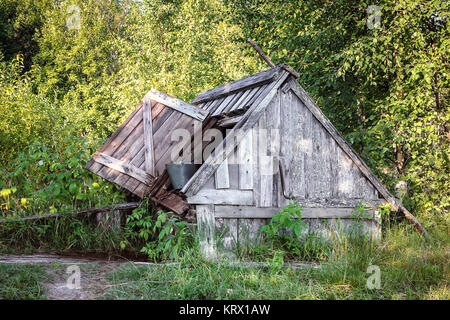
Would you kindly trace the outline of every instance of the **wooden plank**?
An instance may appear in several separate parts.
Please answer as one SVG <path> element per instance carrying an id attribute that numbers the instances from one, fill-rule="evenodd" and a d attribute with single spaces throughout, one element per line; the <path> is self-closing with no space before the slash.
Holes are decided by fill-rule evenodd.
<path id="1" fill-rule="evenodd" d="M 279 161 L 281 149 L 281 108 L 282 94 L 280 90 L 276 97 L 276 101 L 268 109 L 268 114 L 270 114 L 270 120 L 268 123 L 268 127 L 270 130 L 270 154 L 273 158 L 274 173 L 273 180 L 273 186 L 272 207 L 282 207 L 283 205 L 281 197 L 280 199 L 281 181 L 279 169 Z"/>
<path id="2" fill-rule="evenodd" d="M 96 152 L 93 157 L 95 161 L 120 172 L 130 176 L 148 185 L 155 179 L 149 174 L 144 171 L 129 164 L 120 160 L 111 157 L 105 154 Z"/>
<path id="3" fill-rule="evenodd" d="M 288 73 L 284 73 L 274 82 L 266 88 L 265 92 L 261 94 L 260 98 L 255 102 L 253 108 L 249 110 L 230 132 L 226 138 L 219 144 L 213 154 L 207 159 L 203 165 L 188 182 L 182 190 L 182 192 L 189 196 L 194 195 L 215 171 L 221 162 L 220 160 L 229 155 L 240 142 L 247 131 L 254 126 L 268 105 L 276 94 L 279 87 L 287 77 Z M 243 134 L 239 135 L 235 134 L 239 129 Z M 228 139 L 233 139 L 231 143 L 227 143 Z M 238 139 L 234 139 L 236 135 Z"/>
<path id="4" fill-rule="evenodd" d="M 235 98 L 235 94 L 231 94 L 227 96 L 226 95 L 223 100 L 215 109 L 212 113 L 212 115 L 213 117 L 221 115 L 223 110 L 228 107 L 228 106 L 233 99 Z M 217 100 L 213 100 L 211 101 L 215 101 Z"/>
<path id="5" fill-rule="evenodd" d="M 296 84 L 290 88 L 300 99 L 309 110 L 331 135 L 343 150 L 353 161 L 361 171 L 393 207 L 394 211 L 398 209 L 399 205 L 397 201 L 386 188 L 371 171 L 365 163 L 347 142 L 342 138 L 337 130 L 329 120 L 322 112 L 320 109 L 309 96 L 300 85 Z"/>
<path id="6" fill-rule="evenodd" d="M 34 221 L 46 218 L 56 217 L 64 215 L 71 215 L 90 214 L 102 212 L 107 212 L 119 210 L 128 210 L 133 209 L 138 207 L 140 203 L 138 202 L 132 202 L 128 203 L 124 203 L 92 208 L 80 210 L 75 212 L 65 212 L 51 213 L 47 213 L 31 216 L 22 217 L 16 218 L 8 218 L 0 219 L 0 223 L 4 222 L 15 221 L 23 221 L 30 220 Z"/>
<path id="7" fill-rule="evenodd" d="M 100 152 L 104 152 L 105 150 L 116 137 L 121 133 L 123 129 L 127 127 L 131 120 L 132 120 L 142 107 L 142 105 L 139 105 L 114 133 L 110 136 L 106 142 L 99 150 Z M 92 159 L 86 164 L 85 168 L 95 173 L 104 166 L 99 164 Z"/>
<path id="8" fill-rule="evenodd" d="M 144 104 L 143 109 L 143 125 L 144 137 L 145 159 L 145 171 L 155 177 L 155 160 L 154 156 L 153 137 L 153 133 L 151 113 L 151 103 L 148 99 L 144 99 L 143 104 Z"/>
<path id="9" fill-rule="evenodd" d="M 239 177 L 239 189 L 244 190 L 253 190 L 253 134 L 251 129 L 244 137 L 240 143 L 238 147 L 238 155 Z"/>
<path id="10" fill-rule="evenodd" d="M 247 206 L 237 206 L 217 205 L 215 211 L 215 218 L 227 218 L 250 219 L 269 219 L 273 216 L 281 212 L 283 208 L 273 208 L 275 207 L 262 208 Z M 321 219 L 342 218 L 340 219 L 351 218 L 355 213 L 355 208 L 304 208 L 302 214 L 302 218 L 307 219 Z"/>
<path id="11" fill-rule="evenodd" d="M 300 199 L 296 200 L 298 204 L 304 207 L 322 207 L 333 208 L 352 207 L 354 208 L 360 204 L 362 204 L 368 208 L 377 208 L 384 203 L 380 200 L 355 199 L 341 198 L 323 198 L 321 199 Z"/>
<path id="12" fill-rule="evenodd" d="M 209 113 L 209 112 L 196 106 L 192 105 L 181 100 L 158 91 L 152 88 L 146 95 L 147 98 L 158 102 L 164 105 L 187 115 L 191 117 L 200 121 L 203 121 Z"/>
<path id="13" fill-rule="evenodd" d="M 234 126 L 235 124 L 241 120 L 243 116 L 242 115 L 238 115 L 238 116 L 231 117 L 229 118 L 225 118 L 218 121 L 218 126 L 225 128 Z"/>
<path id="14" fill-rule="evenodd" d="M 257 86 L 259 86 L 265 83 L 275 80 L 280 74 L 280 67 L 275 67 L 253 75 L 244 78 L 221 86 L 208 90 L 198 95 L 192 102 L 194 103 L 198 103 L 221 97 L 227 95 L 236 91 L 240 91 Z"/>
<path id="15" fill-rule="evenodd" d="M 228 114 L 230 110 L 234 107 L 236 102 L 244 95 L 245 91 L 239 91 L 241 92 L 236 92 L 236 93 L 233 98 L 229 103 L 227 107 L 223 109 L 221 114 L 224 115 Z"/>
<path id="16" fill-rule="evenodd" d="M 267 111 L 259 118 L 258 137 L 258 165 L 260 178 L 259 179 L 259 194 L 260 192 L 258 207 L 272 207 L 273 185 L 273 158 L 269 155 L 270 143 L 268 139 L 267 122 Z M 276 97 L 270 104 L 276 103 Z"/>
<path id="17" fill-rule="evenodd" d="M 344 139 L 340 135 L 338 131 L 306 92 L 298 83 L 290 89 L 303 101 L 305 105 L 314 115 L 332 136 L 338 144 L 348 155 L 362 172 L 378 191 L 389 203 L 393 211 L 401 211 L 405 216 L 414 226 L 418 231 L 428 237 L 428 233 L 427 232 L 416 218 L 405 208 L 401 204 L 388 190 L 378 179 L 362 159 Z"/>
<path id="18" fill-rule="evenodd" d="M 204 258 L 209 259 L 214 259 L 216 256 L 215 230 L 214 209 L 214 205 L 207 204 L 209 205 L 197 205 L 196 207 L 197 219 L 198 235 L 201 252 Z"/>
<path id="19" fill-rule="evenodd" d="M 245 190 L 246 191 L 228 189 L 222 190 L 209 189 L 200 190 L 196 195 L 187 197 L 187 202 L 193 204 L 219 204 L 242 205 L 253 205 L 253 192 Z"/>
<path id="20" fill-rule="evenodd" d="M 224 159 L 223 163 L 220 165 L 215 173 L 215 185 L 216 189 L 228 189 L 230 186 L 230 182 L 228 168 L 228 160 Z"/>
<path id="21" fill-rule="evenodd" d="M 253 89 L 249 89 L 243 92 L 242 96 L 235 102 L 228 112 L 231 113 L 237 112 L 243 105 L 244 101 L 246 101 L 249 96 L 253 91 L 253 90 L 257 90 L 259 88 L 255 88 Z"/>

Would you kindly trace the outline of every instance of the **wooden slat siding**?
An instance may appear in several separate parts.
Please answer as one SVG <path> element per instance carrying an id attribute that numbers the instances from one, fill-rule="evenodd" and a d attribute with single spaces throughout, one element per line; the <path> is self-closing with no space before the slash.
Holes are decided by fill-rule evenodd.
<path id="1" fill-rule="evenodd" d="M 292 111 L 293 110 L 291 93 L 284 94 L 286 93 L 281 92 L 282 106 L 280 111 L 281 113 L 281 130 L 280 161 L 283 165 L 282 167 L 284 178 L 284 186 L 285 190 L 280 189 L 279 195 L 281 203 L 281 207 L 285 206 L 289 204 L 289 200 L 284 197 L 283 193 L 290 197 L 291 193 L 291 189 L 290 185 L 291 179 L 291 171 L 293 168 L 291 161 L 295 154 L 299 165 L 302 166 L 305 155 L 303 152 L 297 152 L 298 148 L 298 143 L 302 138 L 303 134 L 300 132 L 295 132 L 292 124 L 294 120 L 294 117 Z M 300 178 L 303 182 L 298 184 L 300 188 L 304 187 L 304 180 Z M 301 114 L 299 117 L 302 127 L 304 121 Z M 295 137 L 297 141 L 293 141 Z"/>
<path id="2" fill-rule="evenodd" d="M 258 90 L 253 96 L 246 104 L 244 107 L 244 109 L 248 109 L 247 108 L 252 106 L 257 99 L 260 98 L 262 93 L 264 93 L 268 86 L 272 85 L 270 84 L 271 83 L 260 86 Z"/>
<path id="3" fill-rule="evenodd" d="M 245 100 L 247 100 L 247 98 L 251 93 L 253 90 L 254 89 L 249 89 L 245 91 L 244 91 L 240 98 L 237 100 L 229 110 L 228 113 L 232 114 L 240 108 Z"/>
<path id="4" fill-rule="evenodd" d="M 228 114 L 229 110 L 231 110 L 235 104 L 240 98 L 244 93 L 244 91 L 240 91 L 242 92 L 237 92 L 227 106 L 227 107 L 222 110 L 221 115 Z"/>
<path id="5" fill-rule="evenodd" d="M 124 154 L 124 158 L 120 158 L 127 161 L 131 164 L 141 169 L 144 162 L 144 156 L 143 139 L 135 139 L 131 148 L 130 148 L 128 153 Z M 132 193 L 138 187 L 142 188 L 146 188 L 146 186 L 141 184 L 140 182 L 130 177 L 126 176 L 119 176 L 112 182 L 121 185 L 127 185 L 127 187 Z M 153 118 L 153 131 L 156 132 L 163 124 L 174 111 L 171 109 L 164 106 L 163 110 L 157 114 L 157 116 Z M 143 135 L 143 126 L 140 127 L 142 133 Z M 152 118 L 154 114 L 152 107 Z M 140 192 L 135 194 L 140 194 L 144 191 Z"/>
<path id="6" fill-rule="evenodd" d="M 239 165 L 235 163 L 231 164 L 230 165 L 230 161 L 228 165 L 228 169 L 230 180 L 230 189 L 240 190 L 239 189 Z M 237 157 L 237 150 L 235 150 L 236 155 Z"/>
<path id="7" fill-rule="evenodd" d="M 217 108 L 225 99 L 225 97 L 215 100 L 212 100 L 212 102 L 208 108 L 207 110 L 211 113 L 210 114 L 214 113 Z"/>
<path id="8" fill-rule="evenodd" d="M 365 199 L 333 198 L 323 198 L 321 199 L 301 199 L 297 201 L 301 206 L 314 208 L 317 207 L 340 208 L 344 207 L 345 208 L 354 208 L 361 203 L 366 207 L 371 208 L 376 208 L 383 204 L 383 201 L 379 199 Z"/>
<path id="9" fill-rule="evenodd" d="M 241 112 L 246 110 L 249 102 L 250 102 L 261 89 L 263 87 L 259 86 L 261 87 L 257 87 L 253 88 L 249 94 L 244 101 L 241 102 L 238 109 L 241 111 Z M 234 109 L 233 111 L 235 111 Z"/>
<path id="10" fill-rule="evenodd" d="M 267 116 L 267 109 L 261 116 L 259 120 L 258 141 L 258 165 L 260 178 L 259 179 L 259 203 L 257 203 L 257 206 L 262 207 L 272 207 L 273 183 L 273 170 L 271 170 L 271 166 L 274 164 L 269 154 L 270 147 L 270 143 L 268 135 L 267 124 L 268 121 Z M 272 104 L 275 102 L 276 98 L 274 98 L 270 104 Z M 271 107 L 269 105 L 268 109 Z"/>
<path id="11" fill-rule="evenodd" d="M 146 186 L 142 184 L 130 182 L 131 185 L 134 186 L 133 192 L 136 194 L 144 194 L 148 191 Z M 144 165 L 143 154 L 144 153 L 140 152 L 132 159 L 131 163 L 136 165 L 136 166 L 140 168 Z M 165 121 L 162 123 L 157 122 L 156 125 L 157 126 L 161 127 L 163 125 L 161 124 L 170 125 L 170 123 L 165 123 L 166 119 L 161 118 L 159 121 Z M 169 108 L 165 108 L 167 109 L 165 110 L 170 112 L 170 114 L 174 113 L 179 114 L 179 113 Z M 163 175 L 163 172 L 158 173 Z M 166 201 L 169 202 L 169 200 Z"/>
<path id="12" fill-rule="evenodd" d="M 234 219 L 234 218 L 241 219 L 269 219 L 283 210 L 281 208 L 268 207 L 266 208 L 261 208 L 250 206 L 246 206 L 216 205 L 215 218 Z M 355 215 L 355 208 L 304 208 L 302 212 L 302 219 L 330 219 L 335 218 L 348 219 Z"/>
<path id="13" fill-rule="evenodd" d="M 128 126 L 129 122 L 133 119 L 135 115 L 139 110 L 141 106 L 138 106 L 130 115 L 108 139 L 104 145 L 99 149 L 99 152 L 104 152 L 108 145 L 121 133 L 124 128 Z M 98 170 L 103 166 L 96 162 L 92 159 L 90 160 L 89 160 L 85 167 L 85 169 L 89 170 L 94 173 L 98 172 Z"/>
<path id="14" fill-rule="evenodd" d="M 166 109 L 166 106 L 160 103 L 156 103 L 158 102 L 154 103 L 151 109 L 151 118 L 154 119 L 159 116 L 160 113 L 165 109 Z"/>
<path id="15" fill-rule="evenodd" d="M 155 147 L 154 148 L 156 173 L 159 174 L 161 173 L 158 171 L 158 163 L 164 153 L 168 151 L 170 146 L 171 140 L 171 133 L 174 128 L 185 128 L 180 124 L 182 123 L 184 124 L 187 120 L 185 119 L 193 120 L 179 112 L 174 112 L 159 129 L 158 131 L 154 132 L 153 138 Z"/>
<path id="16" fill-rule="evenodd" d="M 260 127 L 259 120 L 249 131 L 249 135 L 251 132 L 252 138 L 252 156 L 253 160 L 252 167 L 252 172 L 253 188 L 254 192 L 253 194 L 254 204 L 259 207 L 260 199 L 260 181 L 259 164 L 260 160 L 259 159 L 260 155 L 259 148 L 259 125 Z"/>
<path id="17" fill-rule="evenodd" d="M 369 168 L 353 149 L 340 135 L 337 130 L 326 117 L 300 85 L 297 84 L 290 89 L 302 100 L 305 105 L 322 124 L 333 137 L 338 144 L 350 157 L 362 172 L 386 200 L 390 203 L 392 208 L 394 211 L 398 210 L 401 206 L 395 198 L 370 170 Z M 421 229 L 423 227 L 419 226 L 417 227 Z"/>
<path id="18" fill-rule="evenodd" d="M 313 140 L 314 146 L 313 150 L 315 161 L 316 183 L 315 194 L 312 196 L 315 198 L 322 198 L 331 196 L 330 191 L 330 177 L 331 173 L 329 169 L 329 162 L 327 156 L 328 150 L 326 132 L 318 121 L 314 117 L 313 124 Z"/>
<path id="19" fill-rule="evenodd" d="M 214 111 L 213 110 L 212 116 L 220 116 L 225 108 L 227 108 L 231 101 L 235 98 L 235 94 L 231 94 L 231 95 L 226 96 L 224 100 L 218 105 Z"/>
<path id="20" fill-rule="evenodd" d="M 140 137 L 143 136 L 143 127 L 140 122 L 135 128 L 133 132 L 129 135 L 127 139 L 127 143 L 123 143 L 120 147 L 115 150 L 112 155 L 113 157 L 126 162 L 130 162 L 130 159 L 134 158 L 139 151 L 143 148 L 143 139 Z M 158 103 L 152 110 L 152 114 L 154 126 L 158 127 L 160 126 L 160 122 L 164 121 L 164 114 L 170 113 L 173 111 Z M 103 176 L 107 175 L 105 178 L 117 184 L 125 183 L 130 178 L 127 176 L 120 178 L 121 174 L 114 170 L 109 169 L 104 167 L 102 171 Z M 135 181 L 133 182 L 136 184 L 139 182 Z M 140 167 L 139 163 L 136 167 Z M 129 137 L 134 136 L 134 139 Z"/>
<path id="21" fill-rule="evenodd" d="M 197 222 L 199 243 L 202 254 L 204 258 L 208 259 L 212 259 L 216 258 L 215 228 L 214 209 L 214 205 L 196 205 L 197 218 Z"/>
<path id="22" fill-rule="evenodd" d="M 228 136 L 233 137 L 233 143 L 227 143 L 227 136 L 216 149 L 214 154 L 209 157 L 202 166 L 187 183 L 183 189 L 182 192 L 190 196 L 196 193 L 215 171 L 220 163 L 218 163 L 219 159 L 224 155 L 228 157 L 229 153 L 233 151 L 235 147 L 240 141 L 244 135 L 240 135 L 239 139 L 234 139 L 237 130 L 242 130 L 243 134 L 252 127 L 254 126 L 257 121 L 277 92 L 278 88 L 284 81 L 289 73 L 284 73 L 277 80 L 267 87 L 265 91 L 255 103 L 253 107 L 249 109 L 241 120 L 235 126 L 230 132 Z M 216 154 L 222 154 L 219 156 Z"/>
<path id="23" fill-rule="evenodd" d="M 251 129 L 245 136 L 238 146 L 238 157 L 239 179 L 239 190 L 253 190 L 253 135 Z"/>
<path id="24" fill-rule="evenodd" d="M 145 171 L 155 177 L 155 163 L 153 143 L 153 133 L 151 113 L 151 106 L 152 108 L 151 101 L 145 100 L 143 110 L 143 128 L 145 155 Z"/>
<path id="25" fill-rule="evenodd" d="M 171 108 L 177 111 L 187 115 L 199 121 L 203 121 L 209 113 L 207 111 L 185 102 L 179 99 L 153 89 L 148 92 L 146 96 L 147 98 L 163 104 L 166 106 Z"/>
<path id="26" fill-rule="evenodd" d="M 119 145 L 115 149 L 111 149 L 107 152 L 103 152 L 115 158 L 120 159 L 127 154 L 130 147 L 134 145 L 135 142 L 139 144 L 140 148 L 144 147 L 143 146 L 143 130 L 142 121 L 143 123 L 142 115 L 142 111 L 136 116 L 140 116 L 140 121 L 132 129 L 128 134 L 126 139 Z M 121 174 L 116 171 L 112 170 L 112 169 L 105 166 L 100 170 L 97 174 L 110 177 L 117 176 Z M 131 122 L 129 125 L 131 129 Z"/>
<path id="27" fill-rule="evenodd" d="M 279 91 L 275 98 L 275 102 L 271 105 L 269 107 L 267 111 L 269 119 L 268 124 L 269 133 L 270 141 L 270 153 L 273 158 L 274 168 L 273 183 L 273 187 L 272 206 L 277 207 L 281 206 L 280 191 L 281 187 L 281 183 L 278 163 L 279 161 L 281 142 L 281 104 L 282 94 L 279 89 Z"/>
<path id="28" fill-rule="evenodd" d="M 101 153 L 94 153 L 94 161 L 98 162 L 115 170 L 119 171 L 136 179 L 148 185 L 155 179 L 153 177 L 144 171 L 120 160 L 111 157 L 105 154 Z"/>
<path id="29" fill-rule="evenodd" d="M 110 155 L 127 139 L 130 133 L 132 133 L 135 128 L 142 119 L 142 102 L 137 109 L 132 114 L 127 120 L 124 124 L 125 125 L 120 127 L 102 147 L 99 151 L 100 152 Z M 109 169 L 103 170 L 106 167 L 102 165 L 91 165 L 91 171 L 96 174 L 102 176 L 106 175 Z"/>
<path id="30" fill-rule="evenodd" d="M 171 137 L 172 131 L 168 132 L 168 139 L 163 139 L 158 143 L 165 143 L 167 147 L 165 151 L 163 147 L 161 148 L 156 147 L 155 152 L 155 158 L 158 159 L 155 166 L 156 170 L 160 175 L 165 169 L 165 165 L 176 159 L 171 159 L 173 146 L 179 143 L 179 141 L 172 141 Z M 185 129 L 189 132 L 192 138 L 194 131 L 194 119 L 184 116 L 177 122 L 176 129 Z M 188 141 L 187 143 L 188 145 L 192 142 Z M 191 152 L 191 158 L 193 155 Z M 164 151 L 163 153 L 160 151 Z"/>
<path id="31" fill-rule="evenodd" d="M 230 188 L 230 182 L 228 168 L 228 161 L 229 160 L 225 159 L 222 163 L 218 168 L 215 173 L 215 185 L 216 189 L 226 189 Z"/>
<path id="32" fill-rule="evenodd" d="M 194 103 L 198 103 L 221 97 L 232 93 L 236 91 L 240 91 L 267 83 L 273 81 L 275 81 L 280 74 L 280 67 L 276 67 L 264 71 L 230 83 L 208 90 L 199 94 L 192 102 Z"/>
<path id="33" fill-rule="evenodd" d="M 234 116 L 229 118 L 225 118 L 218 121 L 218 126 L 221 127 L 226 128 L 234 126 L 241 118 L 242 120 L 242 115 L 237 115 L 239 116 Z"/>
<path id="34" fill-rule="evenodd" d="M 169 108 L 165 107 L 164 109 L 157 117 L 153 117 L 152 128 L 153 126 L 153 135 L 158 131 L 160 127 L 164 125 L 164 124 L 174 112 L 175 113 L 177 112 Z"/>
<path id="35" fill-rule="evenodd" d="M 137 167 L 141 166 L 141 162 L 138 162 L 132 160 L 143 156 L 144 142 L 143 140 L 144 132 L 143 124 L 141 123 L 136 126 L 134 133 L 129 136 L 128 140 L 126 145 L 124 144 L 115 151 L 112 156 L 123 161 L 131 163 Z M 158 128 L 165 119 L 167 113 L 171 114 L 172 110 L 168 108 L 163 109 L 158 115 L 156 119 L 153 119 L 153 129 Z M 114 183 L 118 183 L 120 179 L 120 181 L 124 182 L 121 178 Z M 114 175 L 113 173 L 109 172 L 108 175 Z"/>
<path id="36" fill-rule="evenodd" d="M 224 189 L 220 190 L 202 189 L 195 195 L 187 197 L 187 202 L 191 204 L 219 204 L 242 205 L 253 205 L 253 192 L 247 190 L 243 191 L 230 189 Z"/>

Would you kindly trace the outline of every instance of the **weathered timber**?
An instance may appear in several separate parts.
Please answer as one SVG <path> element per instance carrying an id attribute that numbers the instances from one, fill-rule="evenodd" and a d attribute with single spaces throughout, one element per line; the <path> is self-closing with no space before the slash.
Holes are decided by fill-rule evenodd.
<path id="1" fill-rule="evenodd" d="M 107 155 L 102 153 L 96 152 L 93 157 L 94 160 L 106 166 L 123 173 L 132 177 L 148 185 L 155 179 L 151 175 L 144 171 L 125 162 L 111 157 Z"/>
<path id="2" fill-rule="evenodd" d="M 91 214 L 103 212 L 108 212 L 116 210 L 128 210 L 136 208 L 139 206 L 139 202 L 130 202 L 132 203 L 127 203 L 98 207 L 71 212 L 48 213 L 31 216 L 24 217 L 18 218 L 10 218 L 0 219 L 0 222 L 19 221 L 25 221 L 29 220 L 33 221 L 48 218 L 54 217 L 58 217 L 62 215 L 70 215 Z"/>
<path id="3" fill-rule="evenodd" d="M 234 126 L 235 124 L 241 120 L 242 116 L 243 115 L 240 115 L 232 117 L 222 119 L 218 121 L 218 126 L 221 127 L 226 128 Z"/>
<path id="4" fill-rule="evenodd" d="M 253 205 L 253 191 L 243 190 L 224 189 L 220 190 L 210 189 L 205 189 L 201 190 L 196 194 L 187 198 L 188 203 L 195 204 L 219 204 L 242 205 Z"/>
<path id="5" fill-rule="evenodd" d="M 215 173 L 215 181 L 216 189 L 228 189 L 230 186 L 230 182 L 228 168 L 228 163 L 227 159 L 224 159 L 224 160 Z"/>
<path id="6" fill-rule="evenodd" d="M 416 218 L 405 208 L 400 204 L 397 200 L 378 179 L 372 172 L 362 159 L 344 139 L 340 135 L 338 131 L 326 116 L 322 112 L 312 99 L 300 85 L 294 85 L 290 88 L 302 101 L 315 117 L 331 135 L 338 144 L 347 154 L 351 158 L 355 164 L 380 193 L 389 203 L 394 211 L 401 211 L 405 216 L 414 226 L 418 231 L 426 236 L 428 236 L 427 232 Z"/>
<path id="7" fill-rule="evenodd" d="M 249 38 L 247 41 L 255 50 L 258 53 L 262 60 L 266 62 L 271 68 L 275 67 L 275 65 L 269 58 L 262 50 L 253 40 Z"/>
<path id="8" fill-rule="evenodd" d="M 210 100 L 219 98 L 234 92 L 239 91 L 246 89 L 255 87 L 270 82 L 274 80 L 280 76 L 280 70 L 285 71 L 280 67 L 275 67 L 239 80 L 208 90 L 198 95 L 192 102 L 195 103 L 199 103 Z"/>
<path id="9" fill-rule="evenodd" d="M 209 112 L 205 110 L 185 102 L 181 100 L 170 96 L 164 93 L 158 91 L 153 89 L 147 93 L 146 98 L 156 101 L 165 105 L 171 108 L 187 115 L 199 121 L 203 121 L 209 113 Z"/>
<path id="10" fill-rule="evenodd" d="M 254 126 L 268 105 L 276 94 L 280 85 L 284 82 L 288 75 L 285 71 L 279 78 L 266 88 L 266 94 L 261 94 L 261 99 L 259 99 L 254 103 L 253 107 L 248 110 L 240 121 L 235 126 L 228 135 L 210 156 L 206 160 L 202 167 L 198 170 L 181 191 L 188 196 L 194 195 L 216 170 L 223 159 L 229 155 L 240 142 L 247 131 Z M 231 139 L 233 140 L 227 144 L 227 139 Z M 240 129 L 242 134 L 235 133 Z"/>
<path id="11" fill-rule="evenodd" d="M 231 206 L 223 205 L 215 205 L 215 218 L 235 218 L 242 219 L 240 218 L 249 219 L 269 219 L 283 210 L 282 208 L 276 208 L 272 207 L 264 208 L 260 208 L 249 206 L 239 206 L 235 205 Z M 343 219 L 347 218 L 351 218 L 355 216 L 355 208 L 325 208 L 303 208 L 302 214 L 302 218 L 307 219 L 326 219 L 339 218 Z M 369 216 L 371 220 L 373 215 Z"/>
<path id="12" fill-rule="evenodd" d="M 239 182 L 239 190 L 252 190 L 253 188 L 253 137 L 252 130 L 249 131 L 244 137 L 240 144 L 238 146 L 238 160 L 239 172 L 238 176 Z"/>
<path id="13" fill-rule="evenodd" d="M 145 171 L 155 177 L 155 163 L 154 152 L 153 133 L 151 113 L 151 109 L 152 107 L 151 103 L 148 99 L 144 99 L 143 103 L 144 105 L 143 114 L 143 118 L 145 154 Z"/>

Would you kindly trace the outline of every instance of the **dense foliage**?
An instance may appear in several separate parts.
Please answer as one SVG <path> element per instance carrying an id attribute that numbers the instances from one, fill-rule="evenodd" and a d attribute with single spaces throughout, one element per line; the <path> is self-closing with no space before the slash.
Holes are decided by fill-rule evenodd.
<path id="1" fill-rule="evenodd" d="M 375 10 L 371 1 L 183 0 L 170 1 L 92 0 L 62 1 L 3 0 L 0 6 L 0 185 L 3 214 L 14 214 L 18 211 L 42 211 L 101 204 L 118 200 L 121 196 L 112 186 L 104 184 L 81 168 L 96 147 L 119 125 L 151 87 L 188 100 L 201 91 L 261 70 L 265 67 L 244 40 L 249 37 L 258 42 L 276 64 L 287 63 L 300 72 L 299 82 L 311 94 L 338 129 L 390 189 L 399 181 L 407 181 L 408 189 L 402 201 L 428 226 L 447 223 L 449 202 L 449 148 L 450 130 L 448 106 L 449 6 L 448 1 L 392 0 L 377 1 Z"/>

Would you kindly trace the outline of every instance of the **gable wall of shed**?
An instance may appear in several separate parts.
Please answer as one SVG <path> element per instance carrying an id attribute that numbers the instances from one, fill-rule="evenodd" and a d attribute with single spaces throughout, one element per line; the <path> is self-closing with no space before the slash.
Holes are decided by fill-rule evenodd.
<path id="1" fill-rule="evenodd" d="M 351 217 L 355 212 L 354 208 L 362 201 L 373 208 L 367 213 L 375 217 L 375 207 L 379 204 L 378 193 L 320 123 L 291 90 L 284 92 L 280 89 L 251 131 L 247 132 L 241 142 L 197 194 L 188 198 L 188 202 L 194 204 L 203 211 L 214 216 L 216 229 L 222 236 L 226 248 L 232 248 L 237 242 L 257 240 L 260 235 L 259 230 L 261 226 L 268 223 L 273 215 L 278 213 L 289 204 L 288 198 L 295 198 L 304 208 L 305 221 L 311 228 L 319 230 L 325 228 L 319 221 L 326 219 L 330 225 L 348 228 L 351 223 Z M 284 171 L 285 191 L 282 187 L 279 158 L 289 170 Z M 378 228 L 375 222 L 362 223 L 368 233 Z"/>

